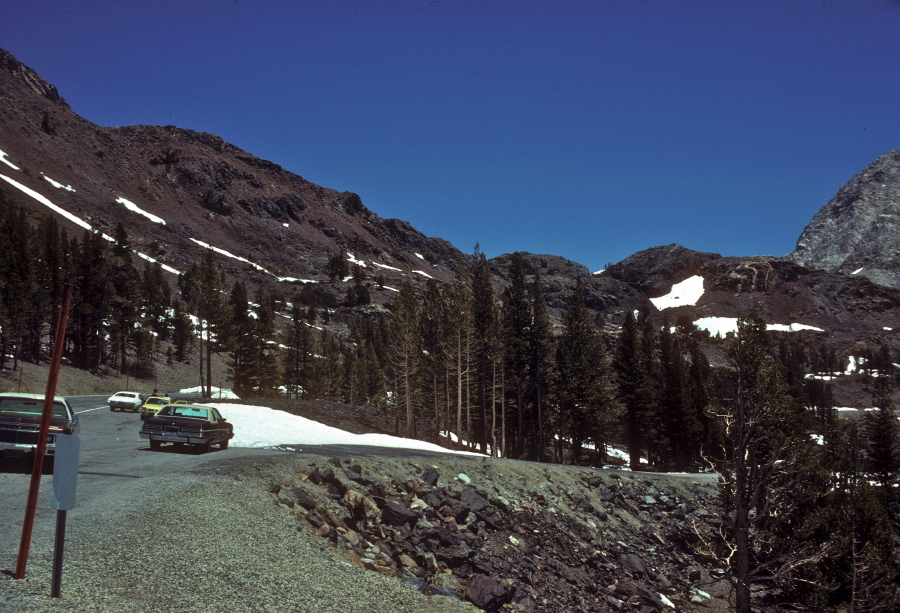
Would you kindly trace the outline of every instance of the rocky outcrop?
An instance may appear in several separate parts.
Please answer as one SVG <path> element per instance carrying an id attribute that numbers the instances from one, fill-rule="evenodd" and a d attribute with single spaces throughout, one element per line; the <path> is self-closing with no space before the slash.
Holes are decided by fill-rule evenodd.
<path id="1" fill-rule="evenodd" d="M 717 254 L 693 251 L 677 244 L 655 247 L 638 252 L 605 270 L 604 274 L 637 288 L 652 297 L 667 293 L 671 285 L 697 273 L 706 263 L 722 258 Z"/>
<path id="2" fill-rule="evenodd" d="M 14 56 L 0 48 L 0 69 L 9 73 L 26 85 L 29 89 L 49 100 L 64 107 L 68 108 L 68 104 L 64 100 L 59 94 L 55 86 L 48 83 L 42 78 L 32 69 L 18 61 Z"/>
<path id="3" fill-rule="evenodd" d="M 694 547 L 701 540 L 692 525 L 715 525 L 715 485 L 709 476 L 673 477 L 485 459 L 418 458 L 405 461 L 367 456 L 363 458 L 334 457 L 326 463 L 315 459 L 270 489 L 277 503 L 296 516 L 298 530 L 311 530 L 345 552 L 353 564 L 408 581 L 425 593 L 461 598 L 486 611 L 657 611 L 726 610 L 727 588 L 718 569 Z"/>
<path id="4" fill-rule="evenodd" d="M 849 181 L 815 216 L 799 237 L 796 248 L 787 258 L 805 266 L 830 271 L 864 276 L 879 284 L 900 288 L 900 148 L 881 156 Z"/>

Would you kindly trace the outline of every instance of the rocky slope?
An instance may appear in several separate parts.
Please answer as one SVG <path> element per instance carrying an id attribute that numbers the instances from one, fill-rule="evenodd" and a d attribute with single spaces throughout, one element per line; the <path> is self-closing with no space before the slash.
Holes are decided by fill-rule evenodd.
<path id="1" fill-rule="evenodd" d="M 277 277 L 328 281 L 324 266 L 330 256 L 349 252 L 366 265 L 369 276 L 380 274 L 395 284 L 404 278 L 449 278 L 460 252 L 444 240 L 427 237 L 402 220 L 381 218 L 365 207 L 356 194 L 323 188 L 223 141 L 220 137 L 169 126 L 98 127 L 73 112 L 53 87 L 5 51 L 0 49 L 0 148 L 7 156 L 1 172 L 103 232 L 110 233 L 117 222 L 124 222 L 135 249 L 181 271 L 197 260 L 201 247 L 194 238 L 264 267 L 271 275 L 237 259 L 222 258 L 230 278 L 246 278 L 249 283 L 279 285 Z M 49 209 L 0 180 L 0 187 L 16 202 L 44 215 Z M 162 224 L 128 209 L 116 199 L 123 198 L 166 223 Z M 82 229 L 61 218 L 62 226 L 80 233 Z M 290 291 L 282 281 L 280 292 Z"/>
<path id="2" fill-rule="evenodd" d="M 864 276 L 875 282 L 889 287 L 900 288 L 900 148 L 881 156 L 849 181 L 836 194 L 815 216 L 799 237 L 796 248 L 786 258 L 799 264 L 832 272 Z"/>
<path id="3" fill-rule="evenodd" d="M 709 475 L 673 476 L 596 470 L 491 459 L 464 459 L 445 456 L 406 460 L 366 457 L 311 459 L 283 482 L 273 483 L 270 489 L 279 504 L 295 516 L 300 530 L 311 531 L 346 553 L 353 565 L 403 578 L 425 593 L 461 598 L 484 610 L 594 612 L 627 610 L 656 611 L 726 610 L 727 587 L 715 565 L 702 553 L 694 526 L 715 524 L 715 489 Z"/>

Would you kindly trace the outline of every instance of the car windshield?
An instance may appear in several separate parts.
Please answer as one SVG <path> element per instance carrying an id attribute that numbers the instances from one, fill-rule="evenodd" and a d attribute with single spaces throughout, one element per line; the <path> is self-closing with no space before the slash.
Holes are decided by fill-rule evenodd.
<path id="1" fill-rule="evenodd" d="M 168 401 L 165 399 L 154 397 L 152 397 L 147 400 L 145 404 L 167 404 Z"/>
<path id="2" fill-rule="evenodd" d="M 0 416 L 11 417 L 21 416 L 24 417 L 37 417 L 41 416 L 43 409 L 43 400 L 38 399 L 20 398 L 0 398 Z M 52 417 L 68 419 L 69 415 L 64 404 L 55 401 L 52 406 Z"/>
<path id="3" fill-rule="evenodd" d="M 209 416 L 209 410 L 204 408 L 180 405 L 181 406 L 169 405 L 162 409 L 158 414 L 162 416 L 184 417 L 208 420 Z"/>

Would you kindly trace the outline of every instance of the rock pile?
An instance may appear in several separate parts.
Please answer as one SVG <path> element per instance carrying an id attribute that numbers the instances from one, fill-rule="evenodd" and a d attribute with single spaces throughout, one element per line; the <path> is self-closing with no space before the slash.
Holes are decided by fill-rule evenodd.
<path id="1" fill-rule="evenodd" d="M 710 565 L 694 547 L 699 540 L 693 525 L 708 525 L 714 517 L 715 485 L 635 473 L 564 467 L 542 468 L 538 465 L 497 460 L 471 461 L 467 473 L 446 472 L 456 467 L 391 462 L 367 458 L 334 458 L 326 462 L 313 460 L 291 480 L 270 487 L 276 501 L 297 516 L 296 530 L 312 530 L 345 552 L 355 565 L 410 581 L 423 592 L 461 598 L 486 611 L 551 611 L 558 612 L 727 610 L 727 589 L 720 570 Z M 411 474 L 397 473 L 397 469 L 417 471 Z"/>

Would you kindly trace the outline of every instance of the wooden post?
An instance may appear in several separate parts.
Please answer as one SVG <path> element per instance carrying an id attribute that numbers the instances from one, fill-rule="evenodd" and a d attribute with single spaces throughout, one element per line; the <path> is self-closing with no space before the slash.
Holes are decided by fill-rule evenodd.
<path id="1" fill-rule="evenodd" d="M 14 575 L 14 579 L 24 579 L 38 497 L 52 409 L 65 338 L 67 318 L 73 290 L 71 285 L 66 284 L 64 289 L 63 304 L 59 313 L 52 353 L 50 369 L 45 395 L 41 424 L 39 428 L 37 444 L 25 514 L 16 569 Z"/>

